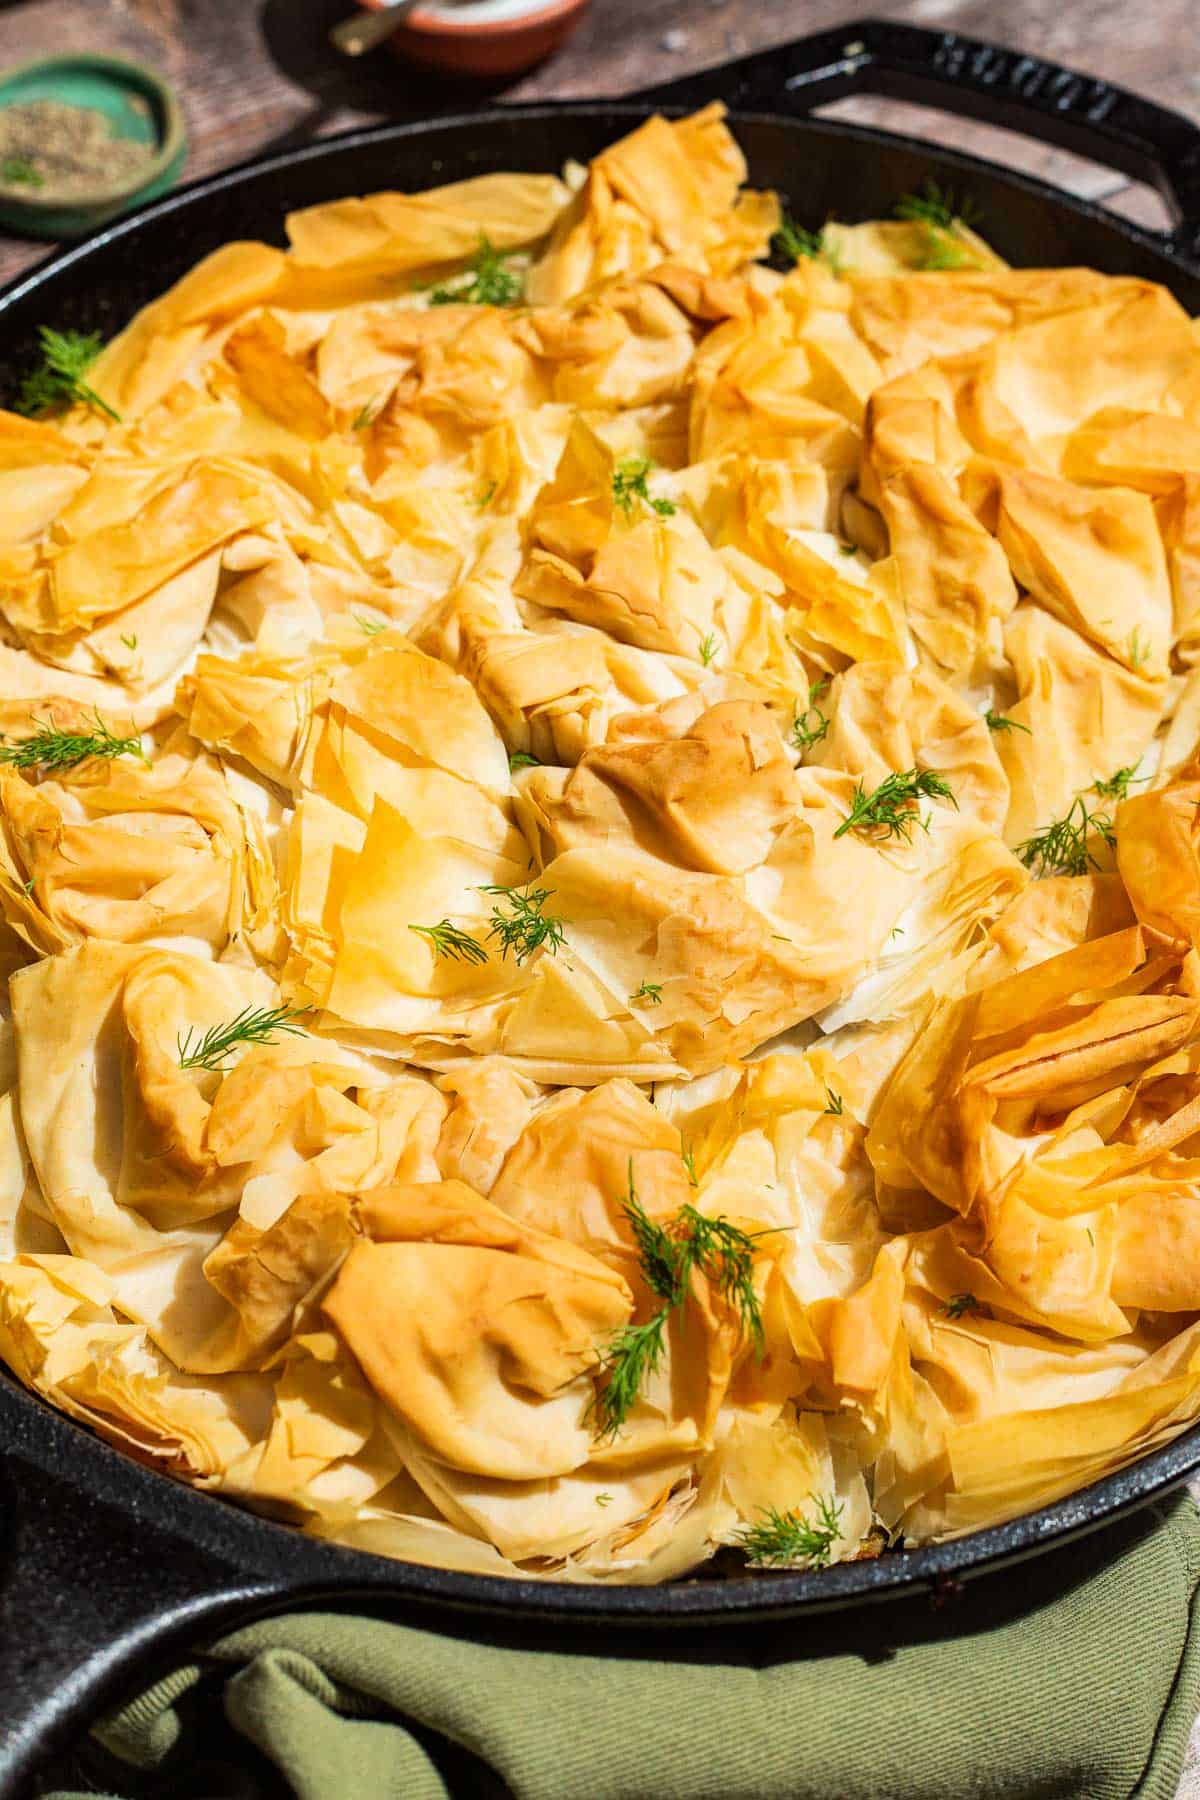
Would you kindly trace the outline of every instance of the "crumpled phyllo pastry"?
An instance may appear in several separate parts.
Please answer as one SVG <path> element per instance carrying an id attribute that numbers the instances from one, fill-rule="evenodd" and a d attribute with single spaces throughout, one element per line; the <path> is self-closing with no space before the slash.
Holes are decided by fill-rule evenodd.
<path id="1" fill-rule="evenodd" d="M 995 658 L 997 630 L 1016 605 L 1017 590 L 1002 549 L 961 498 L 950 478 L 931 465 L 915 462 L 889 475 L 880 485 L 879 504 L 887 529 L 899 594 L 913 639 L 945 679 L 965 683 L 983 678 Z"/>
<path id="2" fill-rule="evenodd" d="M 100 618 L 127 610 L 237 533 L 264 525 L 274 514 L 259 482 L 234 467 L 199 461 L 186 471 L 166 470 L 148 494 L 143 477 L 122 488 L 108 483 L 102 508 L 85 511 L 87 488 L 75 496 L 62 522 L 71 533 L 66 542 L 49 545 L 46 573 L 20 597 L 11 589 L 4 596 L 4 610 L 13 623 L 31 633 L 53 635 L 94 624 Z M 78 513 L 82 529 L 71 530 L 70 522 Z"/>
<path id="3" fill-rule="evenodd" d="M 566 1240 L 518 1223 L 460 1182 L 380 1189 L 356 1202 L 357 1220 L 368 1240 L 354 1246 L 322 1303 L 377 1391 L 431 1455 L 452 1468 L 505 1479 L 526 1480 L 563 1475 L 587 1462 L 592 1441 L 586 1418 L 595 1391 L 588 1372 L 596 1365 L 598 1346 L 628 1319 L 633 1298 L 621 1276 Z"/>
<path id="4" fill-rule="evenodd" d="M 534 771 L 522 784 L 515 803 L 526 834 L 544 862 L 575 846 L 630 843 L 663 862 L 718 874 L 739 874 L 765 861 L 777 833 L 793 816 L 798 800 L 793 769 L 776 724 L 767 709 L 754 701 L 725 701 L 705 710 L 698 697 L 672 705 L 698 715 L 676 736 L 639 741 L 633 736 L 587 751 L 569 774 L 556 770 Z"/>
<path id="5" fill-rule="evenodd" d="M 1164 682 L 1153 671 L 1134 669 L 1086 643 L 1079 634 L 1038 607 L 1023 602 L 1007 623 L 1003 639 L 1019 696 L 1004 712 L 1018 727 L 996 734 L 995 747 L 1010 784 L 1011 801 L 1005 833 L 1006 841 L 1019 845 L 1065 813 L 1094 780 L 1137 764 L 1153 738 L 1164 705 Z"/>
<path id="6" fill-rule="evenodd" d="M 125 758 L 106 763 L 94 759 L 62 777 L 33 786 L 14 771 L 0 768 L 0 903 L 10 923 L 35 949 L 50 955 L 90 936 L 125 943 L 154 943 L 201 955 L 217 955 L 241 928 L 253 932 L 268 921 L 275 883 L 264 838 L 237 805 L 219 770 L 206 758 L 194 761 L 179 753 L 168 753 L 148 767 Z"/>
<path id="7" fill-rule="evenodd" d="M 645 499 L 621 487 L 624 462 L 581 420 L 576 421 L 554 478 L 535 500 L 529 519 L 530 549 L 514 588 L 524 601 L 607 631 L 620 640 L 645 649 L 666 651 L 699 659 L 712 630 L 714 608 L 728 580 L 724 567 L 691 517 L 661 496 Z"/>
<path id="8" fill-rule="evenodd" d="M 823 789 L 808 789 L 796 823 L 779 835 L 768 861 L 746 878 L 698 873 L 665 865 L 636 849 L 604 844 L 567 850 L 547 865 L 539 879 L 554 893 L 565 920 L 571 953 L 614 995 L 627 995 L 635 1009 L 649 987 L 660 991 L 637 1012 L 677 1064 L 697 1074 L 716 1067 L 819 1011 L 848 989 L 887 936 L 912 877 L 852 833 L 836 841 L 832 834 L 844 815 Z M 870 892 L 863 906 L 829 926 L 828 896 L 840 880 L 842 891 Z"/>
<path id="9" fill-rule="evenodd" d="M 181 1042 L 196 1046 L 205 1032 L 272 998 L 270 986 L 259 973 L 156 950 L 92 939 L 20 971 L 11 987 L 19 1066 L 39 1074 L 23 1093 L 22 1119 L 26 1142 L 49 1210 L 74 1252 L 103 1262 L 156 1248 L 158 1233 L 209 1219 L 235 1202 L 239 1189 L 224 1175 L 207 1141 L 210 1078 L 181 1065 Z"/>
<path id="10" fill-rule="evenodd" d="M 863 661 L 855 664 L 834 679 L 828 694 L 816 703 L 828 727 L 806 753 L 806 762 L 847 771 L 861 778 L 868 790 L 874 790 L 891 771 L 919 767 L 935 769 L 949 781 L 960 813 L 971 815 L 993 830 L 1002 830 L 1008 807 L 1008 784 L 985 722 L 970 704 L 928 668 L 905 669 Z"/>
<path id="11" fill-rule="evenodd" d="M 1029 471 L 976 467 L 967 475 L 967 497 L 1003 547 L 1015 580 L 1031 598 L 1131 670 L 1153 677 L 1163 676 L 1172 633 L 1172 605 L 1162 541 L 1149 497 L 1119 486 L 1091 489 Z"/>
<path id="12" fill-rule="evenodd" d="M 984 270 L 961 269 L 948 281 L 936 273 L 869 274 L 852 269 L 848 272 L 851 323 L 882 363 L 885 379 L 917 367 L 932 357 L 940 359 L 976 350 L 1002 333 L 1099 302 L 1148 292 L 1148 284 L 1104 275 L 1088 269 L 1008 269 L 997 267 Z"/>
<path id="13" fill-rule="evenodd" d="M 489 174 L 410 195 L 389 192 L 320 204 L 288 215 L 287 230 L 291 251 L 281 298 L 293 299 L 298 290 L 309 304 L 317 304 L 323 288 L 335 303 L 369 297 L 369 286 L 381 294 L 405 291 L 396 278 L 470 259 L 484 234 L 498 250 L 508 251 L 536 243 L 548 234 L 568 195 L 558 178 L 544 175 Z"/>
<path id="14" fill-rule="evenodd" d="M 746 174 L 745 160 L 724 122 L 724 107 L 714 104 L 676 123 L 653 117 L 592 161 L 584 184 L 557 221 L 544 255 L 535 263 L 527 285 L 527 297 L 536 305 L 553 304 L 614 276 L 640 272 L 669 257 L 722 274 L 763 254 L 780 219 L 774 195 L 740 191 Z"/>
<path id="15" fill-rule="evenodd" d="M 924 1186 L 945 1204 L 966 1215 L 979 1204 L 1003 1204 L 1004 1183 L 1020 1162 L 1040 1118 L 1056 1116 L 1125 1084 L 1144 1067 L 1188 1044 L 1200 1022 L 1196 999 L 1178 978 L 1178 959 L 1148 957 L 1141 927 L 1134 926 L 1063 952 L 939 1008 L 896 1071 L 873 1117 L 867 1148 L 882 1179 L 897 1187 Z"/>

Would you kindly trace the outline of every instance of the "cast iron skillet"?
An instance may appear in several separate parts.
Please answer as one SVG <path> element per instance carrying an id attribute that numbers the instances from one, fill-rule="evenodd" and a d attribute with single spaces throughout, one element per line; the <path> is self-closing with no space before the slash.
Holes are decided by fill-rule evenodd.
<path id="1" fill-rule="evenodd" d="M 1182 117 L 1094 79 L 973 40 L 891 23 L 862 21 L 625 100 L 542 104 L 358 131 L 245 165 L 177 192 L 50 261 L 0 294 L 0 392 L 8 392 L 33 355 L 39 323 L 112 332 L 208 251 L 237 236 L 280 241 L 287 210 L 378 188 L 416 189 L 492 170 L 557 171 L 568 157 L 586 159 L 646 116 L 651 101 L 676 114 L 718 97 L 729 103 L 754 185 L 779 188 L 802 223 L 883 216 L 927 175 L 974 196 L 995 247 L 1017 265 L 1087 265 L 1164 281 L 1192 313 L 1200 313 L 1200 130 Z M 255 1614 L 311 1602 L 474 1616 L 475 1629 L 495 1630 L 497 1617 L 522 1625 L 655 1627 L 778 1617 L 938 1587 L 1051 1547 L 1163 1493 L 1200 1466 L 1200 1429 L 1053 1507 L 952 1543 L 813 1573 L 697 1580 L 659 1588 L 588 1588 L 471 1576 L 384 1559 L 318 1542 L 146 1470 L 5 1379 L 0 1379 L 0 1450 L 6 1531 L 0 1589 L 0 1796 L 16 1795 L 37 1762 L 150 1666 Z M 855 90 L 887 94 L 1025 130 L 1157 185 L 1177 219 L 1167 234 L 1141 229 L 1030 179 L 913 139 L 811 118 L 811 109 Z"/>

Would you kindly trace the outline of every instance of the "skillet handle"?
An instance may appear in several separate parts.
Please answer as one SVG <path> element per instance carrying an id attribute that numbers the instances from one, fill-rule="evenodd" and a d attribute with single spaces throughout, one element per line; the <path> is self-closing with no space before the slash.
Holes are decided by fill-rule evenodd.
<path id="1" fill-rule="evenodd" d="M 101 1710 L 123 1698 L 137 1680 L 160 1672 L 204 1638 L 214 1637 L 278 1602 L 282 1584 L 249 1575 L 212 1554 L 44 1468 L 15 1449 L 4 1455 L 0 1513 L 4 1533 L 0 1555 L 0 1800 L 20 1800 L 44 1760 L 74 1740 Z"/>
<path id="2" fill-rule="evenodd" d="M 690 106 L 721 98 L 735 110 L 805 116 L 817 107 L 850 94 L 865 92 L 929 105 L 1031 134 L 1150 183 L 1164 196 L 1177 222 L 1171 232 L 1145 234 L 1187 260 L 1200 261 L 1200 127 L 1180 113 L 1160 106 L 1106 81 L 979 39 L 887 20 L 860 20 L 644 91 L 638 98 Z"/>

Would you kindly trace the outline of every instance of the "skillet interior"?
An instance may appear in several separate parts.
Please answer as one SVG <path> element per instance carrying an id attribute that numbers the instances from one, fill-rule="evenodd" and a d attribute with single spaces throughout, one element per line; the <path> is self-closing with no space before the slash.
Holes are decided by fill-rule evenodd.
<path id="1" fill-rule="evenodd" d="M 0 1752 L 0 1796 L 31 1743 L 65 1731 L 146 1649 L 152 1622 L 157 1652 L 245 1610 L 335 1595 L 341 1604 L 398 1599 L 520 1619 L 656 1626 L 808 1612 L 945 1584 L 1053 1546 L 1167 1490 L 1200 1466 L 1200 1427 L 1115 1475 L 1037 1513 L 941 1546 L 819 1572 L 695 1579 L 664 1588 L 588 1588 L 472 1576 L 405 1564 L 319 1542 L 146 1471 L 6 1379 L 0 1381 L 0 1450 L 18 1520 L 10 1521 L 8 1570 L 0 1595 L 0 1687 L 25 1725 Z M 242 236 L 280 243 L 287 210 L 377 188 L 414 189 L 504 168 L 554 172 L 569 157 L 587 159 L 647 115 L 645 103 L 548 105 L 353 132 L 195 183 L 19 279 L 0 295 L 0 392 L 11 396 L 43 322 L 111 334 L 212 248 Z M 816 226 L 832 213 L 849 222 L 883 215 L 928 175 L 974 198 L 995 248 L 1016 265 L 1088 265 L 1163 281 L 1190 311 L 1200 314 L 1200 278 L 1156 236 L 1032 180 L 918 141 L 828 121 L 733 114 L 753 185 L 778 188 L 801 223 Z M 53 1510 L 57 1586 L 88 1570 L 95 1622 L 81 1630 L 78 1609 L 65 1630 L 49 1619 L 41 1668 L 33 1670 L 6 1622 L 48 1617 L 47 1509 Z"/>

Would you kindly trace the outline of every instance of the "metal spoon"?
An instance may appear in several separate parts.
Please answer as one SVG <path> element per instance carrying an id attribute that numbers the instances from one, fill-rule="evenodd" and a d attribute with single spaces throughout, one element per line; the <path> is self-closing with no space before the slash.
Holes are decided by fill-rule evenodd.
<path id="1" fill-rule="evenodd" d="M 420 1 L 418 0 L 390 0 L 390 3 L 373 12 L 361 11 L 337 24 L 329 33 L 329 40 L 336 49 L 351 57 L 358 57 L 373 49 L 387 38 Z"/>

